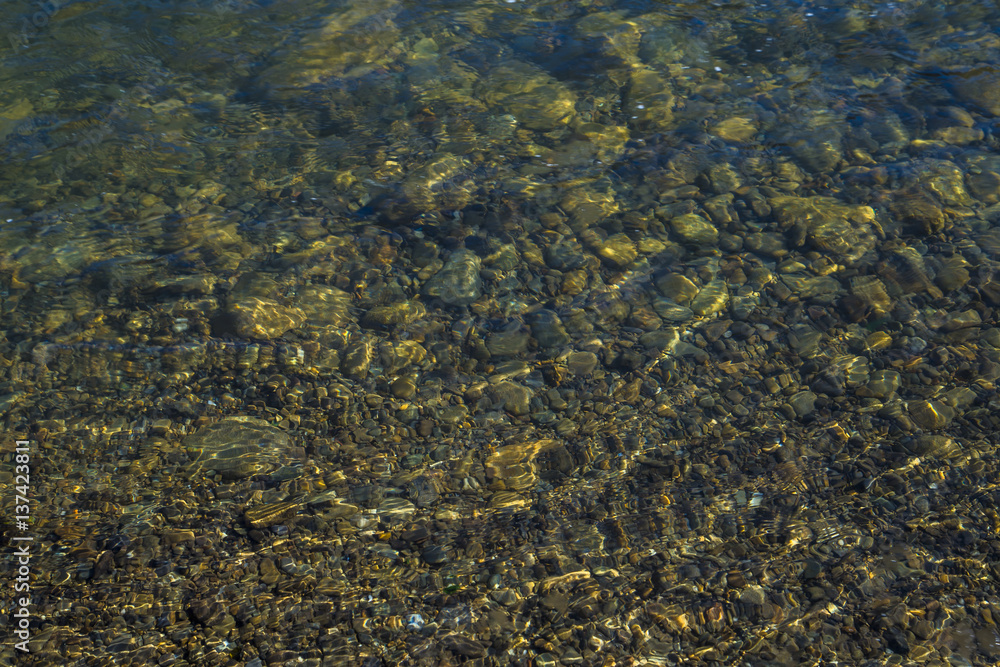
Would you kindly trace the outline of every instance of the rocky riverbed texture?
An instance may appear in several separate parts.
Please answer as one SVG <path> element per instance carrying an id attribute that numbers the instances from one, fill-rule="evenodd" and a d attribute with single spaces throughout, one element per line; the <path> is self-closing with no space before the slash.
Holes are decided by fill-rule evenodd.
<path id="1" fill-rule="evenodd" d="M 6 107 L 0 257 L 5 325 L 0 342 L 0 407 L 6 434 L 33 442 L 32 653 L 21 661 L 33 665 L 762 665 L 841 664 L 989 665 L 1000 661 L 998 435 L 1000 424 L 1000 161 L 995 157 L 1000 61 L 985 5 L 909 2 L 899 6 L 712 19 L 698 28 L 663 14 L 557 6 L 412 18 L 388 1 L 324 16 L 260 68 L 213 66 L 217 55 L 169 64 L 186 73 L 107 111 L 129 131 L 164 140 L 139 156 L 105 143 L 64 179 L 34 153 L 66 160 L 67 130 L 49 122 L 64 100 Z M 228 50 L 261 24 L 180 30 L 170 15 L 164 27 Z M 13 464 L 7 453 L 0 481 L 10 511 Z"/>

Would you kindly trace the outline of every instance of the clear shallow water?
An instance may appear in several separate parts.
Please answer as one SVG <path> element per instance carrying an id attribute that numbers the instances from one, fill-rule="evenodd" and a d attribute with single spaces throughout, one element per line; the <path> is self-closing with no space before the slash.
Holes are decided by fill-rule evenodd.
<path id="1" fill-rule="evenodd" d="M 995 661 L 996 409 L 1000 162 L 995 155 L 1000 83 L 993 3 L 431 3 L 77 3 L 21 28 L 36 6 L 9 6 L 2 67 L 0 276 L 5 314 L 0 399 L 9 431 L 34 443 L 35 663 L 214 663 L 415 664 L 468 659 L 494 664 L 596 664 L 633 659 L 660 664 L 802 664 L 808 662 L 986 664 Z"/>

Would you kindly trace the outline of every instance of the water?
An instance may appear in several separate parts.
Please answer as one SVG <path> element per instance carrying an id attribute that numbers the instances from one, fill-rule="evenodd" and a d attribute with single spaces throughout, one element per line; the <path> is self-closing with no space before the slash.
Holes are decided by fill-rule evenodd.
<path id="1" fill-rule="evenodd" d="M 16 3 L 4 7 L 0 107 L 0 407 L 9 443 L 1 476 L 9 559 L 30 544 L 30 603 L 0 610 L 12 631 L 3 662 L 30 648 L 32 664 L 427 664 L 479 659 L 488 664 L 994 664 L 1000 657 L 995 574 L 1000 280 L 1000 208 L 998 8 L 991 2 L 474 2 L 228 2 Z"/>

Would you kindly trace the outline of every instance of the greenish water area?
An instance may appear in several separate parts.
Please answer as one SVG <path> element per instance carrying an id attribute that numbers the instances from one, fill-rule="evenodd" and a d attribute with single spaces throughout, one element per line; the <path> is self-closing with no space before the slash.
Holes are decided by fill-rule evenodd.
<path id="1" fill-rule="evenodd" d="M 993 665 L 1000 662 L 1000 325 L 1000 9 L 990 1 L 370 2 L 104 2 L 5 2 L 0 11 L 0 394 L 4 571 L 0 664 L 213 666 L 580 665 Z"/>

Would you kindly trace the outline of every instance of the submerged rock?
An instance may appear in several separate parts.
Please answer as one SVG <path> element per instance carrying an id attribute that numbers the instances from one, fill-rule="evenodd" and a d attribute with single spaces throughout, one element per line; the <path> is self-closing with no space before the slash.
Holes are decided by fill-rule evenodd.
<path id="1" fill-rule="evenodd" d="M 292 329 L 296 328 L 305 322 L 307 316 L 301 309 L 283 305 L 275 300 L 252 296 L 243 298 L 231 304 L 228 310 L 229 315 L 233 318 L 235 333 L 243 338 L 270 339 L 277 338 Z"/>
<path id="2" fill-rule="evenodd" d="M 692 213 L 675 217 L 670 220 L 671 230 L 685 243 L 703 246 L 712 246 L 718 242 L 718 230 L 708 220 L 697 214 Z"/>
<path id="3" fill-rule="evenodd" d="M 477 95 L 489 105 L 499 107 L 506 113 L 513 115 L 521 125 L 529 129 L 548 131 L 567 124 L 574 117 L 575 96 L 565 85 L 528 63 L 517 61 L 510 61 L 495 67 L 477 88 Z"/>
<path id="4" fill-rule="evenodd" d="M 993 116 L 1000 116 L 1000 67 L 992 63 L 981 63 L 965 71 L 952 73 L 948 77 L 949 86 L 959 100 L 970 103 Z"/>
<path id="5" fill-rule="evenodd" d="M 183 444 L 194 461 L 187 471 L 194 476 L 212 470 L 228 479 L 239 479 L 278 468 L 282 461 L 287 459 L 290 440 L 285 432 L 258 418 L 244 416 L 226 417 L 213 424 L 201 428 L 185 438 Z"/>
<path id="6" fill-rule="evenodd" d="M 783 228 L 792 229 L 795 236 L 808 242 L 819 251 L 829 253 L 841 261 L 851 262 L 858 259 L 874 247 L 875 237 L 872 225 L 875 220 L 874 210 L 869 206 L 857 206 L 845 205 L 831 197 L 807 197 L 777 196 L 768 200 L 775 217 Z"/>
<path id="7" fill-rule="evenodd" d="M 657 132 L 670 129 L 673 124 L 674 95 L 667 81 L 655 71 L 650 69 L 640 69 L 632 72 L 624 99 L 626 112 L 628 116 L 629 124 L 640 130 Z"/>
<path id="8" fill-rule="evenodd" d="M 460 250 L 453 253 L 441 269 L 424 286 L 424 294 L 441 299 L 444 303 L 454 306 L 465 306 L 470 304 L 480 297 L 482 282 L 480 276 L 481 259 L 473 252 L 466 250 Z"/>

